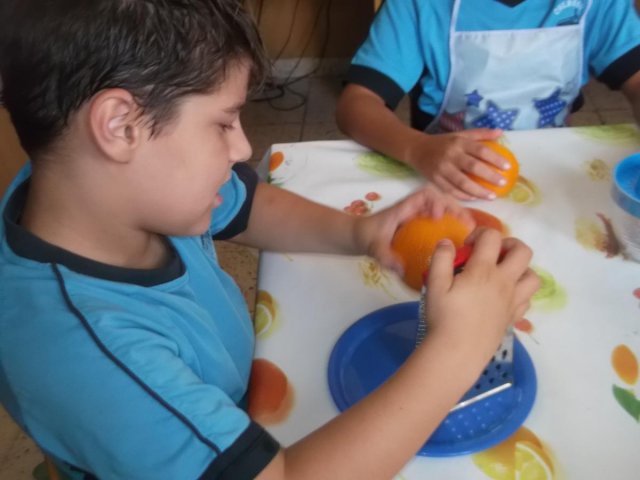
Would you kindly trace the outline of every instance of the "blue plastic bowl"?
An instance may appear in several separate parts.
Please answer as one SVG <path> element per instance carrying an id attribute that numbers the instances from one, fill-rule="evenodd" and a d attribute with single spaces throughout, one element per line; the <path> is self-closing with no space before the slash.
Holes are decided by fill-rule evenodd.
<path id="1" fill-rule="evenodd" d="M 611 195 L 615 203 L 626 212 L 633 216 L 640 218 L 640 153 L 636 153 L 620 161 L 616 166 L 613 173 L 613 183 Z"/>

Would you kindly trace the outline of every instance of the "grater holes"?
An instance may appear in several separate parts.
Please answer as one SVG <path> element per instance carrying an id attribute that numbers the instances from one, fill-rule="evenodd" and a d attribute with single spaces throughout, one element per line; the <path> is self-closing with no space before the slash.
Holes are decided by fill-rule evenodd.
<path id="1" fill-rule="evenodd" d="M 507 355 L 508 355 L 508 351 L 507 349 L 503 349 L 501 355 L 503 360 L 506 359 Z"/>

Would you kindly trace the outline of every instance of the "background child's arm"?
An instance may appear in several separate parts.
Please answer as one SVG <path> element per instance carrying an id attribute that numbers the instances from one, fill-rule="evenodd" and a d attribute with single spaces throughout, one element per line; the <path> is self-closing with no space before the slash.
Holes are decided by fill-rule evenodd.
<path id="1" fill-rule="evenodd" d="M 452 407 L 477 378 L 497 347 L 508 324 L 522 316 L 532 295 L 538 287 L 538 279 L 528 268 L 532 252 L 521 243 L 512 239 L 503 243 L 497 231 L 483 231 L 476 241 L 473 255 L 462 273 L 453 278 L 452 267 L 454 249 L 450 243 L 440 245 L 433 258 L 428 281 L 428 313 L 432 326 L 428 337 L 395 374 L 377 390 L 341 415 L 293 445 L 282 450 L 257 478 L 261 480 L 290 479 L 389 479 L 399 472 L 436 428 Z M 508 249 L 505 258 L 498 264 L 501 248 Z"/>
<path id="2" fill-rule="evenodd" d="M 623 84 L 622 91 L 630 102 L 637 124 L 640 125 L 640 72 L 637 72 Z"/>
<path id="3" fill-rule="evenodd" d="M 336 118 L 340 129 L 359 143 L 397 159 L 411 166 L 447 193 L 451 193 L 460 199 L 467 200 L 473 198 L 492 198 L 490 192 L 471 180 L 465 173 L 472 173 L 497 185 L 502 177 L 484 163 L 492 164 L 502 168 L 504 161 L 499 155 L 479 143 L 480 140 L 494 140 L 502 134 L 500 130 L 476 129 L 450 134 L 429 135 L 409 127 L 387 108 L 382 98 L 370 90 L 360 85 L 350 84 L 344 89 L 338 102 Z"/>
<path id="4" fill-rule="evenodd" d="M 435 218 L 441 217 L 446 211 L 457 216 L 472 227 L 473 221 L 469 214 L 452 198 L 444 195 L 431 185 L 416 192 L 392 207 L 369 216 L 358 217 L 318 204 L 285 190 L 263 183 L 259 183 L 255 193 L 248 228 L 232 240 L 259 248 L 274 251 L 330 253 L 353 255 L 369 255 L 375 258 L 385 267 L 394 268 L 399 272 L 401 268 L 390 248 L 391 239 L 400 224 L 420 214 Z"/>

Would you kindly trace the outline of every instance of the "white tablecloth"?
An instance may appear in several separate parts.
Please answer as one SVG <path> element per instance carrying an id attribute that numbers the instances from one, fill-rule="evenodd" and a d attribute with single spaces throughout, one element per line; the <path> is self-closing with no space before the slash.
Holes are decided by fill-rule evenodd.
<path id="1" fill-rule="evenodd" d="M 534 444 L 541 445 L 543 463 L 549 466 L 555 479 L 640 479 L 640 386 L 632 371 L 640 355 L 640 264 L 625 259 L 617 247 L 609 225 L 614 207 L 610 199 L 611 169 L 619 159 L 640 150 L 640 135 L 634 126 L 626 126 L 507 132 L 505 142 L 520 161 L 522 178 L 511 198 L 468 204 L 496 215 L 507 225 L 513 235 L 524 239 L 534 250 L 533 266 L 546 278 L 545 287 L 526 316 L 533 326 L 530 332 L 518 331 L 518 336 L 533 360 L 538 380 L 537 400 L 523 426 L 536 437 Z M 391 273 L 380 270 L 370 259 L 324 255 L 293 255 L 262 253 L 259 270 L 258 337 L 256 357 L 269 360 L 285 374 L 294 392 L 293 403 L 284 421 L 267 426 L 271 433 L 287 446 L 338 414 L 327 385 L 327 362 L 333 346 L 347 327 L 367 313 L 387 305 L 417 299 L 417 295 Z M 277 153 L 269 178 L 272 183 L 339 210 L 360 199 L 374 212 L 389 205 L 421 185 L 422 179 L 349 141 L 274 144 L 260 166 L 265 172 L 272 154 Z M 462 479 L 509 478 L 513 471 L 500 474 L 492 459 L 479 454 L 445 458 L 417 457 L 404 468 L 398 479 Z M 612 355 L 615 348 L 631 354 L 628 367 L 613 368 Z M 364 198 L 374 191 L 381 199 L 370 202 Z"/>

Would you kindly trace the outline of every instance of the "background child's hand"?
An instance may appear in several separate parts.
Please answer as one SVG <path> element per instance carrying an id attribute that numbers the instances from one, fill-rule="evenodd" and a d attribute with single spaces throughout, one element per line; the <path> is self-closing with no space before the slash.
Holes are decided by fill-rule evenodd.
<path id="1" fill-rule="evenodd" d="M 396 271 L 401 276 L 403 272 L 402 262 L 391 248 L 391 243 L 393 236 L 400 225 L 408 220 L 420 215 L 437 219 L 448 213 L 457 217 L 472 229 L 475 227 L 475 223 L 469 212 L 465 209 L 451 196 L 444 194 L 432 185 L 428 185 L 393 206 L 368 217 L 358 217 L 356 225 L 356 241 L 362 251 L 374 258 L 383 266 Z"/>
<path id="2" fill-rule="evenodd" d="M 418 139 L 410 148 L 408 155 L 407 162 L 423 175 L 434 182 L 442 191 L 449 193 L 462 200 L 471 200 L 476 198 L 491 199 L 495 198 L 495 194 L 479 185 L 469 178 L 467 174 L 474 174 L 498 186 L 504 179 L 486 164 L 494 165 L 500 169 L 508 168 L 508 163 L 498 154 L 479 142 L 483 140 L 495 140 L 503 134 L 500 130 L 482 129 L 473 129 L 460 132 L 434 135 L 421 135 Z"/>
<path id="3" fill-rule="evenodd" d="M 454 246 L 449 241 L 439 245 L 432 258 L 427 283 L 427 315 L 429 323 L 429 333 L 432 341 L 441 341 L 453 348 L 468 352 L 470 362 L 476 362 L 479 369 L 484 367 L 494 353 L 510 324 L 522 318 L 529 305 L 531 297 L 539 288 L 539 278 L 528 266 L 532 256 L 530 248 L 520 241 L 513 238 L 502 240 L 499 232 L 491 229 L 479 229 L 473 236 L 473 251 L 462 272 L 454 277 L 452 265 L 455 254 Z"/>

